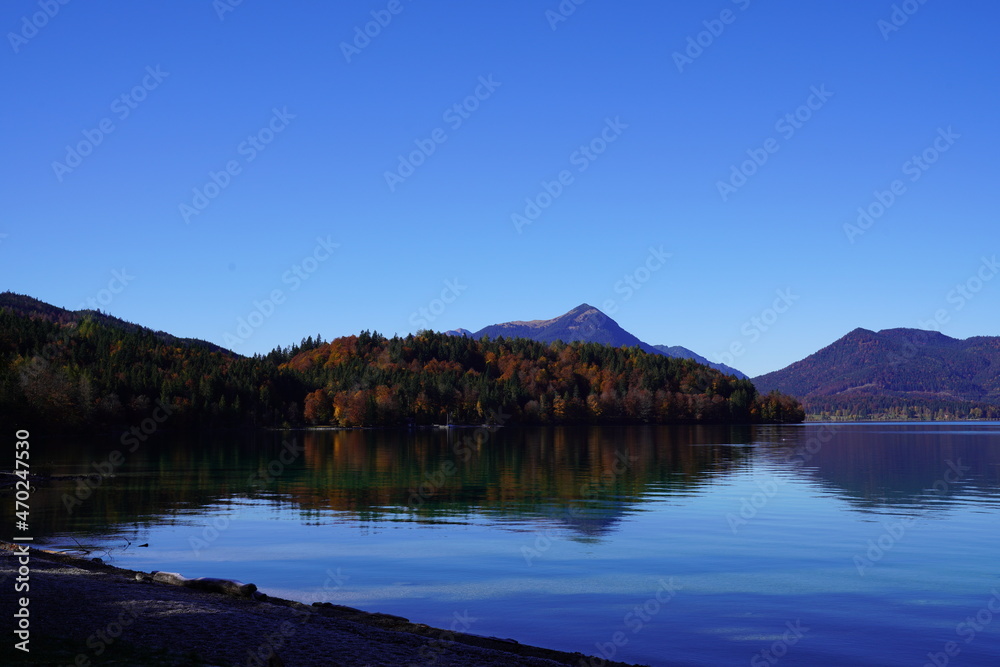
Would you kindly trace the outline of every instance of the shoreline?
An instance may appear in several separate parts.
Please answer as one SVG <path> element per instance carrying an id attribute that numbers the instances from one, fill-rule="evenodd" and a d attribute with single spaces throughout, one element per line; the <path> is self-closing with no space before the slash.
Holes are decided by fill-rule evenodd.
<path id="1" fill-rule="evenodd" d="M 167 665 L 288 665 L 434 665 L 458 667 L 468 665 L 571 665 L 575 667 L 637 667 L 592 656 L 521 644 L 513 640 L 465 633 L 459 628 L 435 628 L 393 615 L 369 612 L 325 602 L 310 605 L 256 593 L 256 587 L 244 585 L 236 596 L 154 581 L 151 573 L 115 567 L 104 562 L 1 541 L 0 584 L 13 592 L 20 559 L 28 561 L 28 589 L 12 596 L 28 598 L 30 653 L 14 649 L 18 637 L 12 634 L 0 649 L 0 655 L 19 664 L 54 664 L 87 667 L 98 664 Z"/>

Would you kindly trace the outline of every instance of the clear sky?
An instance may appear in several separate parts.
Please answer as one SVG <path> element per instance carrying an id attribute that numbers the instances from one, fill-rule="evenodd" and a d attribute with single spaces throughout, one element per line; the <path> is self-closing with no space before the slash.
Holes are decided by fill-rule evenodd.
<path id="1" fill-rule="evenodd" d="M 754 375 L 782 368 L 859 327 L 876 330 L 932 324 L 950 336 L 1000 335 L 998 236 L 1000 5 L 986 0 L 795 2 L 709 0 L 684 2 L 387 0 L 319 3 L 244 0 L 114 3 L 10 0 L 0 6 L 4 90 L 0 286 L 70 309 L 89 303 L 123 319 L 253 354 L 321 333 L 326 339 L 372 329 L 388 335 L 554 317 L 584 302 L 603 309 L 625 328 L 650 344 L 681 345 Z"/>

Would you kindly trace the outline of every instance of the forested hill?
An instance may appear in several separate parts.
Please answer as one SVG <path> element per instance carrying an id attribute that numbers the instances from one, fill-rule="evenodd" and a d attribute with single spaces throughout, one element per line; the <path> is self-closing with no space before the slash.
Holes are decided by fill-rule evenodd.
<path id="1" fill-rule="evenodd" d="M 758 396 L 753 384 L 686 359 L 674 359 L 633 348 L 616 348 L 594 343 L 547 343 L 521 338 L 475 339 L 432 333 L 388 339 L 374 333 L 338 339 L 297 355 L 285 367 L 297 371 L 308 384 L 320 387 L 306 396 L 304 414 L 307 421 L 348 426 L 363 424 L 395 424 L 410 416 L 418 423 L 443 423 L 448 416 L 459 423 L 481 423 L 495 419 L 493 412 L 503 412 L 515 423 L 594 422 L 707 422 L 802 421 L 803 414 L 797 401 L 782 395 Z"/>
<path id="2" fill-rule="evenodd" d="M 301 399 L 307 391 L 301 380 L 276 368 L 284 357 L 243 358 L 215 346 L 188 341 L 134 325 L 124 326 L 89 313 L 64 319 L 59 312 L 38 312 L 26 317 L 9 308 L 0 308 L 0 424 L 19 428 L 28 427 L 38 430 L 81 432 L 123 427 L 143 422 L 159 407 L 159 414 L 168 413 L 173 427 L 220 426 L 248 424 L 275 425 L 300 419 Z"/>
<path id="3" fill-rule="evenodd" d="M 777 390 L 801 397 L 808 413 L 823 417 L 916 419 L 1000 418 L 1000 337 L 976 337 L 963 340 L 955 339 L 934 331 L 900 328 L 875 332 L 859 328 L 808 357 L 781 370 L 754 378 L 755 384 L 763 390 Z"/>
<path id="4" fill-rule="evenodd" d="M 149 333 L 162 342 L 187 346 L 193 345 L 232 355 L 232 352 L 213 343 L 198 339 L 180 338 L 162 331 L 155 331 L 104 313 L 94 309 L 83 309 L 72 311 L 49 304 L 29 296 L 6 291 L 0 293 L 0 309 L 9 309 L 12 313 L 25 317 L 42 319 L 61 324 L 75 324 L 88 319 L 115 329 L 130 333 Z"/>
<path id="5" fill-rule="evenodd" d="M 326 343 L 310 338 L 298 345 L 248 359 L 200 341 L 185 340 L 97 314 L 45 309 L 41 303 L 28 311 L 0 306 L 0 423 L 5 427 L 76 432 L 126 428 L 166 415 L 172 428 L 327 424 L 347 426 L 421 424 L 452 422 L 481 423 L 503 413 L 506 423 L 564 423 L 800 421 L 803 415 L 797 402 L 785 396 L 758 397 L 752 384 L 693 362 L 647 354 L 634 348 L 613 348 L 592 343 L 548 344 L 518 339 L 476 340 L 433 333 L 389 339 L 367 332 Z"/>

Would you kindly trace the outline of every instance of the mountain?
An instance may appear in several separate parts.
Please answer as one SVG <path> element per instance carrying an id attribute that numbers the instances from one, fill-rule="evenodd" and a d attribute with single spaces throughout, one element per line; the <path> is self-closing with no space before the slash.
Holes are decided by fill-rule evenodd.
<path id="1" fill-rule="evenodd" d="M 617 347 L 638 347 L 647 353 L 660 354 L 657 350 L 623 329 L 613 320 L 596 308 L 585 303 L 560 316 L 549 320 L 515 321 L 488 326 L 473 334 L 473 338 L 479 339 L 485 337 L 493 339 L 500 337 L 515 338 L 526 338 L 540 342 L 549 343 L 561 340 L 566 343 L 575 342 L 590 342 Z"/>
<path id="2" fill-rule="evenodd" d="M 443 333 L 446 335 L 464 337 L 473 337 L 473 332 L 463 328 L 458 328 L 460 329 L 450 330 Z"/>
<path id="3" fill-rule="evenodd" d="M 89 309 L 72 311 L 49 304 L 29 296 L 6 291 L 0 294 L 0 309 L 8 309 L 19 316 L 36 319 L 41 319 L 61 325 L 78 324 L 86 318 L 103 325 L 127 333 L 150 333 L 163 343 L 169 345 L 195 346 L 232 356 L 239 356 L 234 352 L 210 342 L 198 339 L 180 338 L 162 331 L 156 331 L 106 314 L 98 310 Z"/>
<path id="4" fill-rule="evenodd" d="M 276 349 L 266 355 L 240 356 L 203 341 L 179 338 L 94 311 L 71 311 L 9 292 L 0 295 L 0 431 L 26 428 L 53 433 L 123 433 L 121 443 L 137 445 L 166 421 L 168 430 L 225 427 L 290 427 L 305 423 L 341 426 L 408 426 L 442 424 L 522 423 L 527 424 L 723 423 L 800 422 L 805 416 L 797 400 L 778 394 L 759 396 L 750 381 L 729 376 L 693 361 L 645 353 L 637 348 L 592 344 L 557 345 L 523 338 L 499 341 L 429 332 L 389 339 L 368 331 L 327 342 L 309 337 L 299 345 Z M 610 331 L 627 344 L 635 340 L 591 307 L 546 324 L 522 323 L 527 328 L 606 340 Z"/>
<path id="5" fill-rule="evenodd" d="M 963 340 L 955 339 L 934 331 L 900 328 L 876 332 L 858 328 L 821 350 L 783 369 L 754 378 L 753 382 L 761 392 L 776 390 L 800 397 L 808 412 L 894 414 L 904 417 L 942 411 L 947 415 L 976 417 L 991 414 L 991 406 L 1000 408 L 1000 337 L 975 337 Z M 912 414 L 902 414 L 905 408 Z"/>
<path id="6" fill-rule="evenodd" d="M 713 363 L 688 349 L 678 346 L 649 345 L 624 329 L 599 309 L 585 303 L 560 316 L 549 320 L 515 321 L 487 326 L 470 336 L 474 338 L 520 337 L 547 343 L 561 340 L 568 343 L 577 341 L 598 343 L 616 347 L 638 347 L 648 353 L 681 359 L 690 359 L 741 379 L 749 377 L 739 371 L 726 365 Z M 460 329 L 447 333 L 455 335 L 468 330 Z"/>
<path id="7" fill-rule="evenodd" d="M 712 362 L 698 354 L 688 349 L 681 346 L 675 346 L 655 345 L 654 348 L 663 354 L 672 358 L 691 359 L 697 362 L 714 368 L 726 374 L 733 375 L 742 379 L 747 379 L 748 376 L 736 369 L 725 364 Z"/>

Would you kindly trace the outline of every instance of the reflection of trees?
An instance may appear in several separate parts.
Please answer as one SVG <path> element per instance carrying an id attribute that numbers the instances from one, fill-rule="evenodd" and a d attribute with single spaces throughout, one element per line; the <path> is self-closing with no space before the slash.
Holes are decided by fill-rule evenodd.
<path id="1" fill-rule="evenodd" d="M 602 532 L 630 507 L 646 501 L 649 494 L 689 493 L 744 461 L 746 449 L 729 445 L 750 442 L 749 426 L 645 426 L 419 430 L 414 432 L 371 430 L 220 434 L 194 439 L 177 436 L 151 439 L 98 487 L 71 515 L 64 511 L 62 494 L 73 494 L 79 479 L 40 487 L 40 506 L 51 508 L 39 529 L 47 533 L 63 531 L 109 533 L 122 524 L 181 523 L 207 506 L 237 499 L 296 504 L 316 523 L 343 513 L 362 520 L 376 520 L 405 513 L 420 521 L 473 512 L 489 514 L 496 520 L 559 521 L 589 534 Z M 82 473 L 106 458 L 117 447 L 94 441 L 68 445 L 58 465 L 48 465 L 48 473 Z"/>
<path id="2" fill-rule="evenodd" d="M 357 512 L 370 508 L 405 508 L 419 518 L 471 509 L 508 518 L 550 516 L 573 504 L 591 512 L 597 507 L 617 515 L 625 505 L 639 503 L 651 485 L 664 492 L 696 489 L 709 478 L 737 464 L 743 455 L 740 449 L 727 446 L 730 442 L 747 442 L 750 429 L 734 427 L 651 427 L 501 429 L 489 431 L 467 429 L 387 435 L 373 431 L 315 432 L 305 435 L 305 447 L 310 479 L 302 489 L 290 489 L 293 499 L 305 508 Z M 692 441 L 709 445 L 691 447 Z"/>
<path id="3" fill-rule="evenodd" d="M 936 431 L 934 426 L 842 426 L 806 463 L 790 464 L 784 460 L 804 448 L 820 426 L 642 426 L 419 430 L 411 432 L 379 430 L 214 433 L 195 438 L 173 435 L 149 439 L 69 514 L 62 494 L 72 494 L 81 481 L 36 482 L 31 525 L 39 537 L 57 532 L 104 535 L 152 524 L 183 523 L 211 506 L 233 502 L 253 502 L 299 509 L 308 522 L 401 520 L 434 521 L 476 513 L 519 530 L 559 525 L 583 537 L 607 534 L 622 517 L 654 499 L 691 494 L 736 469 L 746 469 L 761 460 L 826 489 L 861 510 L 934 508 L 953 501 L 926 492 L 947 472 L 948 459 L 973 468 L 950 493 L 995 494 L 1000 484 L 1000 449 L 983 446 L 984 438 Z M 40 441 L 32 470 L 47 476 L 89 472 L 121 444 L 102 440 Z M 3 503 L 0 520 L 12 522 L 13 503 Z"/>
<path id="4" fill-rule="evenodd" d="M 761 427 L 756 437 L 763 458 L 777 467 L 789 467 L 801 476 L 831 490 L 860 510 L 869 511 L 882 509 L 919 510 L 951 503 L 949 497 L 961 489 L 965 494 L 995 495 L 1000 483 L 1000 448 L 984 446 L 990 428 L 970 424 L 942 426 L 929 424 L 913 425 L 834 425 L 821 428 L 833 429 L 831 438 L 817 449 L 814 442 L 809 460 L 797 465 L 787 465 L 788 458 L 799 461 L 810 440 L 816 436 L 819 426 L 783 428 Z M 948 460 L 969 467 L 957 484 L 938 485 L 939 492 L 933 491 L 935 483 L 955 478 L 948 465 Z"/>

